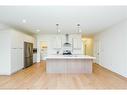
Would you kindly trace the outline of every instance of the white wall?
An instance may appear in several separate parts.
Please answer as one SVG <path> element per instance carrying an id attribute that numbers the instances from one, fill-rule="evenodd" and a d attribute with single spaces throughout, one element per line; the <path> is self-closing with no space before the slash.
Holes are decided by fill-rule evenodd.
<path id="1" fill-rule="evenodd" d="M 33 43 L 34 42 L 34 38 L 32 36 L 25 34 L 20 31 L 9 28 L 2 30 L 0 30 L 0 75 L 9 75 L 23 68 L 23 64 L 24 66 L 23 62 L 24 54 L 23 56 L 24 50 L 23 42 L 25 41 Z"/>
<path id="2" fill-rule="evenodd" d="M 11 42 L 10 37 L 10 33 L 6 30 L 0 30 L 0 75 L 9 75 L 11 73 L 10 70 L 11 65 L 10 62 L 10 57 L 11 59 L 10 54 L 10 48 L 9 48 L 11 44 L 9 43 L 11 43 L 10 40 Z"/>
<path id="3" fill-rule="evenodd" d="M 96 56 L 99 64 L 110 70 L 119 74 L 123 76 L 127 77 L 127 21 L 123 21 L 125 22 L 122 22 L 106 30 L 95 35 L 94 40 L 95 41 L 94 48 L 94 56 Z M 96 50 L 99 54 L 99 58 L 96 53 L 95 54 Z M 99 49 L 95 48 L 98 47 L 99 47 Z M 99 43 L 99 44 L 96 43 L 100 42 Z"/>
<path id="4" fill-rule="evenodd" d="M 40 62 L 40 53 L 41 49 L 40 44 L 41 41 L 45 41 L 47 43 L 48 47 L 48 54 L 56 54 L 57 49 L 53 49 L 53 47 L 52 43 L 57 43 L 53 41 L 54 36 L 55 37 L 59 37 L 62 38 L 62 46 L 64 42 L 65 43 L 66 42 L 65 37 L 65 35 L 63 34 L 57 34 L 59 35 L 55 34 L 43 34 L 45 35 L 41 34 L 43 35 L 38 35 L 36 36 L 37 40 L 37 50 L 38 48 L 37 57 L 37 62 Z M 78 43 L 81 43 L 81 46 L 82 48 L 78 50 L 74 50 L 73 53 L 76 54 L 83 54 L 83 45 L 82 41 Z M 74 38 L 81 39 L 81 34 L 73 34 L 69 35 L 69 38 Z M 61 53 L 63 53 L 63 49 L 61 47 L 60 52 Z"/>

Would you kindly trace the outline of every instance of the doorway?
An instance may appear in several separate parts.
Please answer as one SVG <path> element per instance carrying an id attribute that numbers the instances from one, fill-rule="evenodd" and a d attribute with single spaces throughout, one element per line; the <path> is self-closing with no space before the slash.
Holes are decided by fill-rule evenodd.
<path id="1" fill-rule="evenodd" d="M 46 41 L 41 41 L 40 44 L 40 59 L 41 61 L 46 60 L 47 52 L 47 50 L 48 46 Z"/>

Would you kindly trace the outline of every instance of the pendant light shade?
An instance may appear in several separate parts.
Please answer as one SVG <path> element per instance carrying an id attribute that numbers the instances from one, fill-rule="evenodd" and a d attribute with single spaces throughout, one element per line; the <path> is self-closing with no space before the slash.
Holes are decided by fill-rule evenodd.
<path id="1" fill-rule="evenodd" d="M 77 24 L 77 32 L 80 33 L 82 32 L 80 24 Z"/>
<path id="2" fill-rule="evenodd" d="M 56 24 L 57 33 L 60 33 L 59 24 Z"/>

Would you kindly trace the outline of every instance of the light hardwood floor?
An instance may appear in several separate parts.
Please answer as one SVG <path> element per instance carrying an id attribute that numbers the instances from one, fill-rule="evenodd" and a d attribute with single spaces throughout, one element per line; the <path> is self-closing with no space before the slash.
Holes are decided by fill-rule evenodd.
<path id="1" fill-rule="evenodd" d="M 127 89 L 127 79 L 118 75 L 115 74 L 108 70 L 107 70 L 96 64 L 93 65 L 93 73 L 91 74 L 46 74 L 45 69 L 45 64 L 44 62 L 42 63 L 34 64 L 34 65 L 26 69 L 20 71 L 15 74 L 14 74 L 10 76 L 0 76 L 0 89 Z"/>

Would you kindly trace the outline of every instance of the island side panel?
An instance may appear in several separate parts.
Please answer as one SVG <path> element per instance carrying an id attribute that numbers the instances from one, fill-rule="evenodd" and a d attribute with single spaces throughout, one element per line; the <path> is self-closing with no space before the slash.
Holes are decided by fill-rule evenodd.
<path id="1" fill-rule="evenodd" d="M 88 59 L 83 60 L 85 59 L 71 59 L 67 60 L 67 68 L 66 66 L 67 70 L 66 72 L 69 73 L 92 73 L 92 60 Z"/>
<path id="2" fill-rule="evenodd" d="M 46 62 L 46 72 L 49 73 L 66 73 L 67 69 L 66 71 L 67 67 L 66 69 L 67 65 L 66 67 L 67 61 L 68 60 L 62 59 L 48 59 Z"/>
<path id="3" fill-rule="evenodd" d="M 46 72 L 49 73 L 92 73 L 92 60 L 90 59 L 48 59 L 46 62 Z"/>

